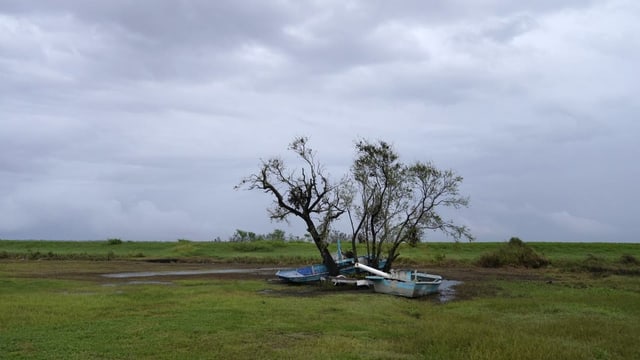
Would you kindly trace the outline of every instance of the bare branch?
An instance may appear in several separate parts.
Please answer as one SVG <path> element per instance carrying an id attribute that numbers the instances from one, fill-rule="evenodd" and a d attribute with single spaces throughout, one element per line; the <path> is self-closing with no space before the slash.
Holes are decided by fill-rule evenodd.
<path id="1" fill-rule="evenodd" d="M 326 265 L 333 275 L 337 275 L 337 265 L 328 250 L 328 244 L 327 240 L 331 225 L 335 221 L 344 213 L 344 207 L 341 203 L 338 188 L 332 186 L 328 178 L 323 175 L 322 167 L 314 158 L 314 152 L 307 145 L 308 139 L 304 137 L 298 137 L 289 145 L 289 149 L 295 152 L 301 160 L 302 167 L 287 174 L 283 161 L 277 157 L 263 162 L 260 171 L 242 180 L 236 188 L 246 188 L 250 190 L 260 189 L 274 197 L 274 204 L 268 211 L 271 218 L 280 221 L 286 221 L 290 214 L 304 222 Z"/>

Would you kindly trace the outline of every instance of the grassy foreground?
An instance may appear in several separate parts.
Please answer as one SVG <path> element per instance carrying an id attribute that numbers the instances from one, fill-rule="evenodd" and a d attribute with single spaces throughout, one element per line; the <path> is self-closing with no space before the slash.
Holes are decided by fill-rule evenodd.
<path id="1" fill-rule="evenodd" d="M 478 290 L 472 298 L 440 304 L 430 299 L 406 299 L 360 291 L 329 289 L 271 283 L 263 280 L 204 278 L 151 282 L 71 280 L 57 273 L 90 272 L 108 262 L 66 259 L 50 261 L 26 259 L 37 252 L 63 257 L 78 254 L 96 256 L 112 250 L 118 257 L 142 251 L 147 258 L 184 256 L 177 246 L 191 246 L 195 257 L 207 256 L 207 251 L 215 251 L 215 259 L 230 261 L 237 258 L 260 259 L 262 255 L 276 259 L 282 252 L 294 259 L 312 257 L 314 249 L 306 244 L 287 245 L 278 250 L 244 251 L 230 249 L 226 254 L 213 244 L 185 243 L 126 243 L 115 245 L 92 243 L 65 243 L 39 244 L 20 251 L 13 242 L 0 241 L 0 251 L 7 254 L 0 264 L 0 359 L 128 359 L 137 358 L 160 359 L 190 358 L 215 359 L 608 359 L 640 359 L 640 321 L 640 276 L 581 271 L 555 267 L 525 271 L 527 276 L 513 277 L 492 276 L 464 285 Z M 597 258 L 606 264 L 614 264 L 626 253 L 638 258 L 638 246 L 634 244 L 548 244 L 538 250 L 557 263 Z M 470 263 L 495 245 L 481 244 L 429 244 L 402 252 L 416 263 L 452 261 L 452 265 L 475 271 Z M 22 258 L 13 258 L 17 253 L 30 255 Z"/>

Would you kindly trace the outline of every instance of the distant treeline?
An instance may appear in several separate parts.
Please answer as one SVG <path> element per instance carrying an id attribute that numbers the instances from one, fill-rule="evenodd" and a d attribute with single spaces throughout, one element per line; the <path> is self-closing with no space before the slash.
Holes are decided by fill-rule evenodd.
<path id="1" fill-rule="evenodd" d="M 260 234 L 250 231 L 238 229 L 235 232 L 227 241 L 232 242 L 242 242 L 267 241 L 279 241 L 302 242 L 310 242 L 312 241 L 311 237 L 307 234 L 300 236 L 292 234 L 286 234 L 285 230 L 276 229 L 269 233 L 265 234 Z M 345 240 L 349 239 L 349 235 L 343 232 L 334 230 L 329 233 L 329 243 L 335 243 L 339 240 Z M 220 242 L 225 241 L 219 237 L 215 237 L 214 242 Z"/>

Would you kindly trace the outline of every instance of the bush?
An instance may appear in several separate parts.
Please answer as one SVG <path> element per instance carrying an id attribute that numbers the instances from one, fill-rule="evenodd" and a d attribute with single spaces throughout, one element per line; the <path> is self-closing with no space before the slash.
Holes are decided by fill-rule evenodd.
<path id="1" fill-rule="evenodd" d="M 635 257 L 633 255 L 627 254 L 623 254 L 620 259 L 620 263 L 626 265 L 640 265 L 640 261 Z"/>
<path id="2" fill-rule="evenodd" d="M 111 238 L 107 240 L 108 245 L 118 245 L 123 243 L 123 241 L 121 239 L 117 238 Z"/>
<path id="3" fill-rule="evenodd" d="M 511 266 L 531 268 L 540 268 L 549 264 L 549 260 L 536 252 L 522 240 L 516 237 L 512 237 L 507 243 L 494 252 L 482 255 L 478 261 L 478 265 L 484 267 L 489 267 L 494 268 L 506 266 Z"/>

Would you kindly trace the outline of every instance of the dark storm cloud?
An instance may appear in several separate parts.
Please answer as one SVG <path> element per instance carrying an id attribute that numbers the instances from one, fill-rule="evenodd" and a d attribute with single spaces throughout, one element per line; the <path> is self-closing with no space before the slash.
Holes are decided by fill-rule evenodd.
<path id="1" fill-rule="evenodd" d="M 501 240 L 515 235 L 527 240 L 637 241 L 636 205 L 640 200 L 634 181 L 640 175 L 636 161 L 639 108 L 635 100 L 640 52 L 639 6 L 633 1 L 595 1 L 477 2 L 459 0 L 443 2 L 332 1 L 320 2 L 282 1 L 14 1 L 0 2 L 0 238 L 107 238 L 160 239 L 225 237 L 238 228 L 265 233 L 287 224 L 270 224 L 264 210 L 270 199 L 258 193 L 235 192 L 231 189 L 243 177 L 256 170 L 260 158 L 286 154 L 286 144 L 295 136 L 309 134 L 320 158 L 337 178 L 349 167 L 355 138 L 384 139 L 394 144 L 405 160 L 434 160 L 440 167 L 452 167 L 464 176 L 472 207 L 451 215 L 470 226 L 480 240 Z M 290 231 L 303 232 L 294 224 Z"/>

